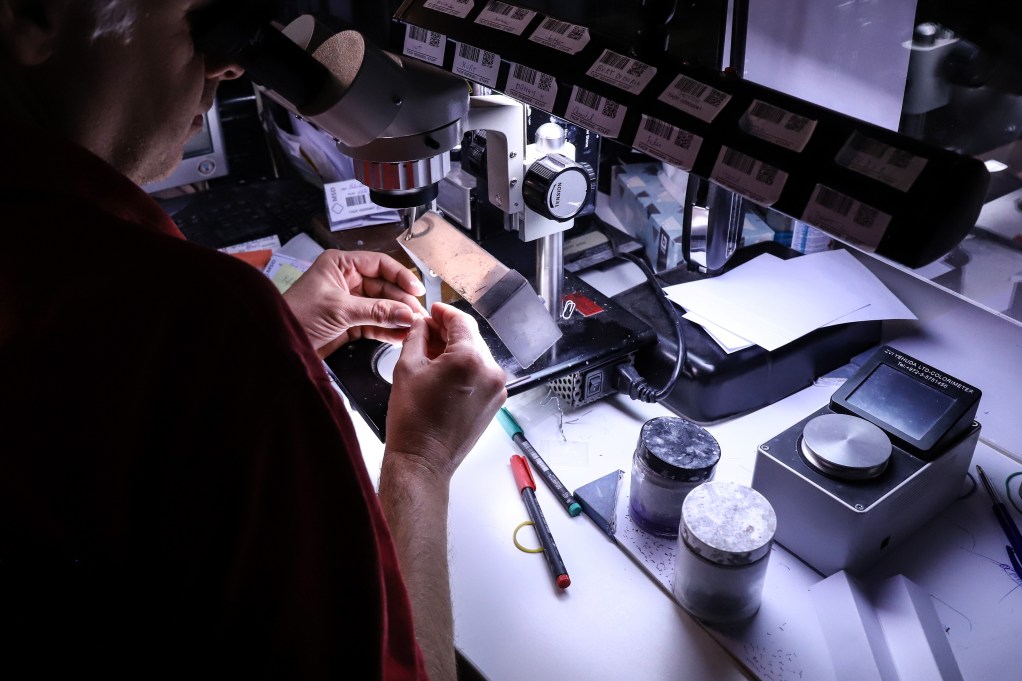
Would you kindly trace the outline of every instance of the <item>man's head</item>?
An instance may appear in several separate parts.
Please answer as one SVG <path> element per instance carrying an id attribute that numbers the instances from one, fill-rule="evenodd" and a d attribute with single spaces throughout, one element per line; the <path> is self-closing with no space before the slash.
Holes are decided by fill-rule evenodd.
<path id="1" fill-rule="evenodd" d="M 0 103 L 21 113 L 22 117 L 97 154 L 137 182 L 145 183 L 167 175 L 179 161 L 185 141 L 197 131 L 201 114 L 210 107 L 219 80 L 241 74 L 236 65 L 211 63 L 193 48 L 190 19 L 195 12 L 209 5 L 212 0 L 0 0 L 0 78 L 5 84 Z"/>

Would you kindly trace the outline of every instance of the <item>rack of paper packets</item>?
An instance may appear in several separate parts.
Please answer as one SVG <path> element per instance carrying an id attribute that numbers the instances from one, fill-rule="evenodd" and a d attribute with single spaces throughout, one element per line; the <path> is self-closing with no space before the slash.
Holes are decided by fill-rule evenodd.
<path id="1" fill-rule="evenodd" d="M 720 71 L 688 63 L 672 55 L 639 50 L 589 26 L 566 22 L 555 16 L 498 0 L 405 0 L 394 17 L 405 26 L 403 54 L 430 63 L 719 184 L 752 201 L 819 228 L 847 242 L 910 267 L 920 267 L 942 256 L 961 240 L 973 226 L 984 201 L 990 175 L 981 161 L 936 147 Z"/>

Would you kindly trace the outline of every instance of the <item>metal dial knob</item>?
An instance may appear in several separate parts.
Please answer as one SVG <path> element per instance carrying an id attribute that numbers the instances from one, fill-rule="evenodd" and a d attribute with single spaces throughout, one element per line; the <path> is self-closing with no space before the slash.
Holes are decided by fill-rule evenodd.
<path id="1" fill-rule="evenodd" d="M 571 220 L 583 210 L 595 189 L 596 175 L 588 164 L 574 161 L 561 154 L 549 154 L 532 163 L 525 175 L 523 183 L 523 197 L 527 206 L 537 213 L 547 218 L 560 222 Z"/>

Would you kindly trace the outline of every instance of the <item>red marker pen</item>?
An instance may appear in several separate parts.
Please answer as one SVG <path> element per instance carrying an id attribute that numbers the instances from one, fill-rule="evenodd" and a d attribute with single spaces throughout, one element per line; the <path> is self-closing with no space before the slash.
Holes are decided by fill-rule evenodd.
<path id="1" fill-rule="evenodd" d="M 518 455 L 511 455 L 510 461 L 514 477 L 529 515 L 533 523 L 542 548 L 545 559 L 558 587 L 565 590 L 570 584 L 570 579 L 535 494 L 535 483 L 525 457 Z"/>

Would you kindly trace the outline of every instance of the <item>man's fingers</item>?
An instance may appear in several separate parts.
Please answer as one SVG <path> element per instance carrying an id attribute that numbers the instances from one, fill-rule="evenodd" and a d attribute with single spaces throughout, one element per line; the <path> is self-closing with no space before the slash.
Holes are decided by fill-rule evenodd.
<path id="1" fill-rule="evenodd" d="M 482 341 L 477 322 L 469 315 L 447 304 L 437 302 L 433 304 L 431 311 L 432 317 L 437 323 L 442 331 L 445 342 L 449 345 L 469 344 L 475 346 L 480 345 Z"/>
<path id="2" fill-rule="evenodd" d="M 390 256 L 382 253 L 362 251 L 345 253 L 358 272 L 366 279 L 380 279 L 394 284 L 404 292 L 413 296 L 422 296 L 426 291 L 420 280 L 406 267 Z"/>
<path id="3" fill-rule="evenodd" d="M 407 305 L 416 311 L 425 314 L 426 312 L 417 298 L 400 287 L 393 283 L 380 279 L 363 279 L 361 288 L 364 295 L 371 298 L 389 299 L 401 302 Z"/>
<path id="4" fill-rule="evenodd" d="M 419 317 L 416 318 L 403 341 L 399 360 L 399 364 L 405 361 L 411 361 L 418 358 L 428 357 L 428 348 L 430 332 L 425 318 Z"/>
<path id="5" fill-rule="evenodd" d="M 403 329 L 411 327 L 416 315 L 412 308 L 403 303 L 386 299 L 366 298 L 359 296 L 347 296 L 342 312 L 344 325 L 349 328 L 360 326 L 373 326 Z"/>

